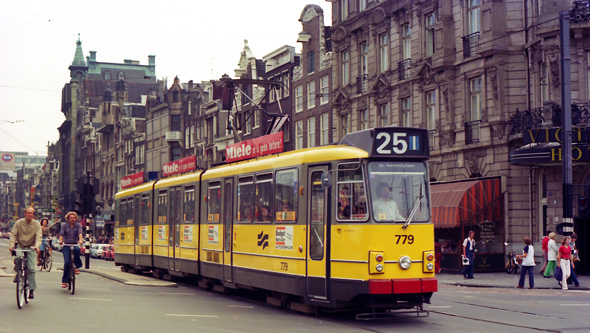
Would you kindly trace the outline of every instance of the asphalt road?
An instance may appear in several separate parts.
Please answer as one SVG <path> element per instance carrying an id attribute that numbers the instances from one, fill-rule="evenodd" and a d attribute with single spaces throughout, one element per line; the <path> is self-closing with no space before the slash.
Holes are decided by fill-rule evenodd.
<path id="1" fill-rule="evenodd" d="M 192 281 L 179 281 L 177 287 L 143 286 L 126 285 L 99 275 L 83 272 L 78 276 L 75 296 L 60 287 L 62 259 L 60 254 L 56 252 L 54 270 L 48 272 L 36 272 L 38 288 L 36 298 L 19 310 L 16 305 L 14 284 L 11 277 L 0 277 L 0 332 L 17 332 L 30 331 L 39 332 L 74 331 L 97 332 L 101 331 L 128 332 L 150 331 L 203 332 L 404 332 L 531 332 L 535 331 L 568 332 L 590 332 L 590 290 L 578 290 L 565 293 L 560 290 L 541 289 L 473 288 L 441 284 L 430 305 L 424 306 L 431 314 L 426 318 L 404 317 L 375 321 L 358 321 L 350 313 L 324 314 L 316 317 L 274 307 L 251 295 L 227 295 L 198 288 Z M 92 259 L 90 268 L 116 269 L 113 263 Z M 6 243 L 0 240 L 0 257 L 8 255 Z"/>

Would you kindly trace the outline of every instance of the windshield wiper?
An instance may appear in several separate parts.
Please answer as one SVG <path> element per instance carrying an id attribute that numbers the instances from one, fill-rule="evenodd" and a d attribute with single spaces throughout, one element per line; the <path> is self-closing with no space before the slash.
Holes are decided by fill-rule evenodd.
<path id="1" fill-rule="evenodd" d="M 404 229 L 408 227 L 412 220 L 424 196 L 423 193 L 423 188 L 421 184 L 421 186 L 420 195 L 415 199 L 412 205 L 412 207 L 408 216 L 402 228 Z"/>

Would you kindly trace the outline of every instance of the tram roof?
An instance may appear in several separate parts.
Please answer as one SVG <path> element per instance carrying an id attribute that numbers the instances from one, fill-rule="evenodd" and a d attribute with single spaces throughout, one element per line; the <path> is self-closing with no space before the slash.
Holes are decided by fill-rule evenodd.
<path id="1" fill-rule="evenodd" d="M 159 179 L 154 188 L 160 188 L 184 184 L 191 181 L 196 182 L 199 180 L 200 176 L 203 172 L 202 170 L 199 170 L 188 173 L 179 175 L 166 178 Z"/>
<path id="2" fill-rule="evenodd" d="M 217 178 L 221 175 L 247 174 L 255 171 L 268 170 L 310 163 L 323 162 L 338 160 L 356 159 L 369 157 L 368 152 L 358 148 L 344 145 L 331 145 L 286 152 L 233 163 L 213 168 L 206 171 L 203 176 L 203 179 Z"/>
<path id="3" fill-rule="evenodd" d="M 121 197 L 125 197 L 139 193 L 147 190 L 152 188 L 155 182 L 156 181 L 152 181 L 142 184 L 126 189 L 120 191 L 115 195 L 115 199 L 117 199 Z"/>

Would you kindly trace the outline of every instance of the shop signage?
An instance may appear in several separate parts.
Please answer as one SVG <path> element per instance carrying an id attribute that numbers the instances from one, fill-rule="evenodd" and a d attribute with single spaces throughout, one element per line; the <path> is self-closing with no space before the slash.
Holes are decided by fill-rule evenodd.
<path id="1" fill-rule="evenodd" d="M 162 172 L 163 178 L 171 175 L 179 174 L 187 172 L 196 170 L 196 155 L 192 155 L 178 160 L 163 164 Z"/>
<path id="2" fill-rule="evenodd" d="M 245 141 L 227 146 L 226 151 L 226 162 L 233 162 L 257 157 L 282 152 L 284 148 L 283 141 L 283 132 L 278 132 L 272 134 Z"/>
<path id="3" fill-rule="evenodd" d="M 562 143 L 563 139 L 563 133 L 561 128 L 544 128 L 540 129 L 532 129 L 526 130 L 523 134 L 523 144 L 538 143 L 544 143 L 555 142 Z M 572 143 L 590 143 L 590 128 L 580 127 L 573 127 L 572 130 Z"/>

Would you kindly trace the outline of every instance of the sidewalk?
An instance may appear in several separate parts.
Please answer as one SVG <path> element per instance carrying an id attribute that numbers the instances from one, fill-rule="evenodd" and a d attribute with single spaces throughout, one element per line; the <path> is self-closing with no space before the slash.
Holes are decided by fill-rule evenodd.
<path id="1" fill-rule="evenodd" d="M 465 279 L 461 274 L 445 273 L 437 274 L 436 276 L 440 284 L 453 285 L 469 287 L 506 288 L 516 288 L 520 275 L 520 269 L 517 274 L 508 274 L 504 272 L 484 273 L 474 273 L 474 279 Z M 148 275 L 135 274 L 122 272 L 118 267 L 112 268 L 93 268 L 92 265 L 90 269 L 81 269 L 81 272 L 95 274 L 124 284 L 140 286 L 148 286 L 177 287 L 176 283 L 159 279 Z M 540 289 L 560 289 L 558 282 L 553 278 L 543 278 L 536 268 L 534 278 L 535 288 Z M 14 275 L 12 258 L 4 256 L 0 256 L 0 277 L 13 277 Z M 590 276 L 587 275 L 583 276 L 577 276 L 580 283 L 580 287 L 576 287 L 572 284 L 568 285 L 571 290 L 590 290 Z M 528 275 L 525 279 L 524 289 L 528 288 Z"/>

